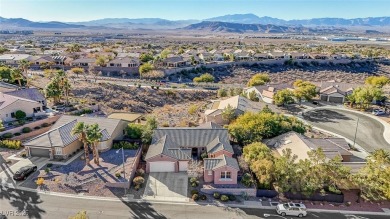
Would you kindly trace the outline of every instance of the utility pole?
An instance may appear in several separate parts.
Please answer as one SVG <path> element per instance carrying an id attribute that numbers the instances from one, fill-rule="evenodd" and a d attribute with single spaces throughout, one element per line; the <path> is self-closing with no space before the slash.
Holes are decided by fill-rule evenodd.
<path id="1" fill-rule="evenodd" d="M 356 129 L 355 130 L 355 134 L 354 138 L 353 147 L 355 147 L 357 133 L 359 121 L 359 116 L 357 119 Z"/>

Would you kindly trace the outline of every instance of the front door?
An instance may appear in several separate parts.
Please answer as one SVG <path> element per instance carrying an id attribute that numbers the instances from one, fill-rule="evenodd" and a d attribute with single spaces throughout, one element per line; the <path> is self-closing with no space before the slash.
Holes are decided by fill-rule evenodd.
<path id="1" fill-rule="evenodd" d="M 198 148 L 192 148 L 192 155 L 193 157 L 197 157 L 198 155 Z"/>

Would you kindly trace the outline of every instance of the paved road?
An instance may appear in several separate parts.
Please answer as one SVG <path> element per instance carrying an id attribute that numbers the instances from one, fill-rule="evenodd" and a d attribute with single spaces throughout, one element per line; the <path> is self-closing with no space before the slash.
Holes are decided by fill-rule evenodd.
<path id="1" fill-rule="evenodd" d="M 269 214 L 268 218 L 282 218 L 275 216 L 275 210 L 251 209 L 247 209 L 227 208 L 212 206 L 189 205 L 173 204 L 152 204 L 126 203 L 119 201 L 108 201 L 92 200 L 53 196 L 11 189 L 0 187 L 0 213 L 8 214 L 8 218 L 48 218 L 65 219 L 81 210 L 86 210 L 90 219 L 94 219 L 113 218 L 117 219 L 132 218 L 140 219 L 147 218 L 166 218 L 179 219 L 210 218 L 214 219 L 247 218 L 265 218 L 263 214 Z M 325 213 L 309 212 L 308 219 L 353 219 L 384 219 L 389 217 L 381 216 L 360 215 L 360 217 L 354 217 L 348 216 L 338 213 Z M 285 219 L 289 219 L 293 217 L 285 217 Z"/>
<path id="2" fill-rule="evenodd" d="M 353 141 L 356 129 L 357 119 L 359 116 L 359 122 L 356 140 L 356 143 L 362 147 L 369 152 L 371 152 L 377 149 L 385 149 L 390 151 L 390 146 L 387 142 L 383 137 L 384 127 L 381 123 L 367 116 L 357 113 L 343 110 L 331 109 L 315 109 L 304 114 L 303 118 L 308 121 L 312 125 L 325 130 L 336 133 L 345 137 Z"/>

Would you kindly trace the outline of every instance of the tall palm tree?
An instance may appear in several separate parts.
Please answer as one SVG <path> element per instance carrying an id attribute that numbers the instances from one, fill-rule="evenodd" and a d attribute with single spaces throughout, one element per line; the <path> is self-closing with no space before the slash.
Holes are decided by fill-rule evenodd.
<path id="1" fill-rule="evenodd" d="M 99 142 L 103 136 L 101 132 L 101 130 L 98 124 L 96 123 L 91 125 L 90 125 L 87 130 L 87 139 L 89 143 L 91 143 L 93 151 L 94 163 L 98 165 L 99 165 L 99 153 L 97 147 Z"/>
<path id="2" fill-rule="evenodd" d="M 26 87 L 29 87 L 29 83 L 28 74 L 27 72 L 31 64 L 28 60 L 24 59 L 20 61 L 19 62 L 19 69 L 20 67 L 23 71 L 25 75 L 26 81 Z"/>
<path id="3" fill-rule="evenodd" d="M 74 127 L 72 130 L 72 135 L 79 135 L 79 139 L 83 144 L 84 148 L 86 165 L 88 164 L 90 160 L 89 157 L 89 150 L 88 146 L 87 133 L 89 126 L 87 125 L 83 122 L 78 122 Z"/>
<path id="4" fill-rule="evenodd" d="M 18 81 L 19 87 L 21 87 L 22 86 L 21 81 L 22 81 L 24 77 L 23 78 L 23 74 L 21 70 L 17 68 L 13 68 L 12 70 L 11 68 L 11 77 L 13 81 Z"/>

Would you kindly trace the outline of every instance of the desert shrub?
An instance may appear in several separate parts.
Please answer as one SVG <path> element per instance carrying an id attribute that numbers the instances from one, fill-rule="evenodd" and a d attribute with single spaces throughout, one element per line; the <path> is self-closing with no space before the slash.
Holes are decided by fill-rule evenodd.
<path id="1" fill-rule="evenodd" d="M 221 193 L 215 192 L 214 191 L 213 196 L 215 199 L 220 199 L 221 195 L 219 194 Z"/>
<path id="2" fill-rule="evenodd" d="M 50 125 L 48 123 L 44 123 L 40 126 L 43 127 L 48 127 Z"/>
<path id="3" fill-rule="evenodd" d="M 135 150 L 139 148 L 138 144 L 136 143 L 132 143 L 123 141 L 121 142 L 120 142 L 113 144 L 113 148 L 115 149 L 119 149 L 123 147 L 123 149 Z"/>
<path id="4" fill-rule="evenodd" d="M 133 179 L 133 183 L 136 185 L 142 185 L 145 181 L 143 177 L 142 176 L 138 176 Z"/>
<path id="5" fill-rule="evenodd" d="M 29 127 L 24 127 L 22 130 L 23 133 L 27 133 L 31 132 L 31 128 Z"/>
<path id="6" fill-rule="evenodd" d="M 204 194 L 203 193 L 200 197 L 201 200 L 207 200 L 207 196 Z"/>
<path id="7" fill-rule="evenodd" d="M 229 194 L 228 197 L 230 201 L 235 201 L 236 200 L 236 196 L 231 194 Z"/>
<path id="8" fill-rule="evenodd" d="M 12 138 L 13 136 L 13 134 L 11 133 L 6 133 L 2 135 L 2 138 L 7 139 L 8 138 Z"/>
<path id="9" fill-rule="evenodd" d="M 142 176 L 143 177 L 145 173 L 145 171 L 141 168 L 136 170 L 136 175 L 138 176 Z"/>
<path id="10" fill-rule="evenodd" d="M 194 194 L 193 193 L 192 198 L 194 201 L 198 201 L 199 199 L 199 195 L 198 194 Z"/>
<path id="11" fill-rule="evenodd" d="M 162 127 L 169 127 L 169 123 L 166 122 L 162 124 Z"/>
<path id="12" fill-rule="evenodd" d="M 198 190 L 194 189 L 192 190 L 191 191 L 191 195 L 198 194 L 199 194 Z"/>
<path id="13" fill-rule="evenodd" d="M 13 149 L 17 150 L 20 149 L 21 145 L 21 141 L 15 140 L 4 140 L 0 141 L 0 147 L 6 148 Z"/>
<path id="14" fill-rule="evenodd" d="M 44 178 L 41 177 L 36 180 L 36 184 L 37 186 L 41 186 L 44 185 Z"/>
<path id="15" fill-rule="evenodd" d="M 85 108 L 80 111 L 72 114 L 75 115 L 79 116 L 85 114 L 89 114 L 93 113 L 93 110 L 92 110 L 88 108 Z"/>
<path id="16" fill-rule="evenodd" d="M 226 202 L 229 201 L 229 197 L 226 195 L 221 195 L 220 199 L 222 202 Z"/>
<path id="17" fill-rule="evenodd" d="M 202 82 L 214 82 L 215 79 L 214 76 L 208 73 L 205 73 L 198 77 L 195 77 L 193 80 L 193 82 L 199 83 Z"/>

